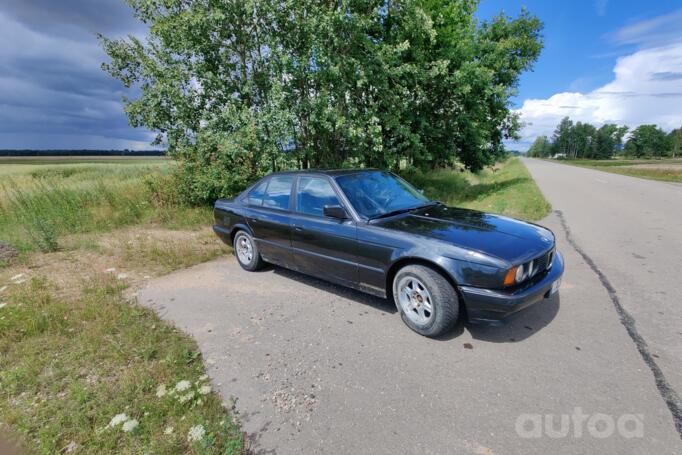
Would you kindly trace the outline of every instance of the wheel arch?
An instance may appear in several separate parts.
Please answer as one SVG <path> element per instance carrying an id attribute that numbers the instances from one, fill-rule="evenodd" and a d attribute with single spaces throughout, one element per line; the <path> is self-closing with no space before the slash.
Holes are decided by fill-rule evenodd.
<path id="1" fill-rule="evenodd" d="M 387 299 L 393 299 L 393 281 L 399 270 L 408 265 L 421 265 L 432 269 L 442 275 L 450 284 L 454 290 L 463 307 L 465 307 L 463 299 L 457 283 L 453 277 L 444 267 L 433 261 L 424 258 L 416 257 L 403 257 L 394 262 L 390 267 L 386 274 L 386 285 L 385 283 Z"/>
<path id="2" fill-rule="evenodd" d="M 239 223 L 239 224 L 234 225 L 230 232 L 230 245 L 234 245 L 234 240 L 236 236 L 239 231 L 244 231 L 248 234 L 253 237 L 253 233 L 249 227 L 247 226 L 249 225 Z"/>

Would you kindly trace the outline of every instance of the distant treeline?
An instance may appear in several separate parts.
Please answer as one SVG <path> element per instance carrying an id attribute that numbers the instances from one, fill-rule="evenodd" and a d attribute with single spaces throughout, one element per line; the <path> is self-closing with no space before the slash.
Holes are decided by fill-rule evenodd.
<path id="1" fill-rule="evenodd" d="M 0 156 L 7 157 L 49 157 L 74 156 L 78 157 L 89 156 L 165 156 L 165 151 L 153 150 L 133 151 L 135 150 L 91 150 L 86 149 L 76 150 L 29 150 L 25 149 L 21 150 L 0 149 Z"/>
<path id="2" fill-rule="evenodd" d="M 682 127 L 667 133 L 656 125 L 641 125 L 628 133 L 629 127 L 612 124 L 605 124 L 598 128 L 588 123 L 574 122 L 565 116 L 556 128 L 551 138 L 544 136 L 537 137 L 528 151 L 528 156 L 539 157 L 555 157 L 569 159 L 608 159 L 616 155 L 641 158 L 675 157 L 682 155 Z M 624 145 L 623 140 L 627 134 L 627 139 Z"/>

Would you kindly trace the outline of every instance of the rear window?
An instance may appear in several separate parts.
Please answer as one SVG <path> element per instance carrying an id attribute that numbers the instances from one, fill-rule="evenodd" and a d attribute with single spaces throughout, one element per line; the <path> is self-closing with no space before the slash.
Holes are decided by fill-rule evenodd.
<path id="1" fill-rule="evenodd" d="M 269 183 L 263 198 L 263 207 L 279 209 L 284 210 L 288 210 L 289 204 L 289 200 L 293 181 L 293 177 L 289 175 L 284 176 L 277 176 L 270 178 Z"/>

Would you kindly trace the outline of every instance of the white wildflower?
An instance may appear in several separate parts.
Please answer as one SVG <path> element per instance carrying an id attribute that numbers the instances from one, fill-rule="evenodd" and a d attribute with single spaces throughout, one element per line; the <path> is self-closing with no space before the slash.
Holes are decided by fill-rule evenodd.
<path id="1" fill-rule="evenodd" d="M 5 303 L 0 303 L 0 309 L 4 308 L 7 304 Z"/>
<path id="2" fill-rule="evenodd" d="M 199 389 L 199 393 L 203 395 L 206 395 L 210 393 L 211 391 L 212 390 L 210 385 L 204 385 Z"/>
<path id="3" fill-rule="evenodd" d="M 158 386 L 156 392 L 156 396 L 160 398 L 161 397 L 165 396 L 167 393 L 166 385 L 162 384 Z"/>
<path id="4" fill-rule="evenodd" d="M 164 433 L 165 435 L 169 435 L 173 434 L 174 428 L 171 426 L 169 426 L 165 428 Z"/>
<path id="5" fill-rule="evenodd" d="M 188 437 L 187 438 L 189 442 L 194 442 L 199 441 L 203 438 L 205 434 L 205 430 L 203 426 L 201 425 L 197 425 L 192 427 L 191 427 L 188 433 Z"/>
<path id="6" fill-rule="evenodd" d="M 205 374 L 199 377 L 199 381 L 204 381 L 208 380 L 208 376 L 209 375 Z"/>
<path id="7" fill-rule="evenodd" d="M 175 389 L 176 391 L 181 392 L 186 390 L 190 388 L 191 386 L 191 382 L 187 380 L 182 380 L 176 384 Z"/>
<path id="8" fill-rule="evenodd" d="M 194 392 L 192 391 L 190 391 L 190 392 L 184 395 L 182 395 L 178 397 L 178 401 L 182 404 L 186 403 L 191 400 L 194 396 Z"/>
<path id="9" fill-rule="evenodd" d="M 128 416 L 124 413 L 120 413 L 113 417 L 110 422 L 108 426 L 110 427 L 114 427 L 128 420 Z"/>
<path id="10" fill-rule="evenodd" d="M 126 421 L 123 425 L 122 428 L 124 432 L 129 432 L 133 431 L 137 426 L 138 428 L 139 422 L 134 419 Z"/>

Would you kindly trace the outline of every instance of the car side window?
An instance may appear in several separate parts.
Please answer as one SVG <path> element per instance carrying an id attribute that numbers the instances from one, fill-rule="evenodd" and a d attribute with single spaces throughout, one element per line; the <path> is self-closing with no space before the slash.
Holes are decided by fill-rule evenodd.
<path id="1" fill-rule="evenodd" d="M 301 176 L 298 181 L 297 204 L 297 211 L 305 214 L 317 216 L 324 216 L 323 209 L 325 205 L 341 205 L 341 204 L 329 181 L 323 178 L 308 176 Z"/>
<path id="2" fill-rule="evenodd" d="M 255 206 L 262 206 L 263 200 L 268 182 L 268 180 L 265 180 L 259 184 L 249 192 L 248 197 L 248 204 Z"/>
<path id="3" fill-rule="evenodd" d="M 293 182 L 293 176 L 287 175 L 282 176 L 277 176 L 270 178 L 268 186 L 263 199 L 263 206 L 266 207 L 284 210 L 288 210 L 291 190 Z"/>

